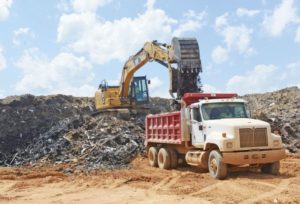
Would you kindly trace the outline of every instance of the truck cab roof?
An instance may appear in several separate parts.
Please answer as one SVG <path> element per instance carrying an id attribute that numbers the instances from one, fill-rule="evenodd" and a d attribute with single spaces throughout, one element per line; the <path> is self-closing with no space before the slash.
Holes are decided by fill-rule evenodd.
<path id="1" fill-rule="evenodd" d="M 182 97 L 182 101 L 186 104 L 184 105 L 188 106 L 196 102 L 200 102 L 198 101 L 202 100 L 221 99 L 231 99 L 237 97 L 237 94 L 235 93 L 187 93 Z"/>
<path id="2" fill-rule="evenodd" d="M 198 104 L 203 105 L 201 104 L 212 103 L 218 103 L 231 102 L 246 103 L 248 102 L 243 99 L 240 99 L 232 98 L 230 99 L 211 99 L 203 100 L 199 100 Z"/>

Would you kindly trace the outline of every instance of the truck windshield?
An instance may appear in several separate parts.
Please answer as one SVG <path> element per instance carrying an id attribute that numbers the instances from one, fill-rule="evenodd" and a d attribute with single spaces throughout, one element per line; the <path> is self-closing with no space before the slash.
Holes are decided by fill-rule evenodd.
<path id="1" fill-rule="evenodd" d="M 238 103 L 228 102 L 226 103 L 213 103 L 203 104 L 201 108 L 204 120 L 210 120 L 226 118 L 247 118 L 247 114 L 244 103 Z"/>

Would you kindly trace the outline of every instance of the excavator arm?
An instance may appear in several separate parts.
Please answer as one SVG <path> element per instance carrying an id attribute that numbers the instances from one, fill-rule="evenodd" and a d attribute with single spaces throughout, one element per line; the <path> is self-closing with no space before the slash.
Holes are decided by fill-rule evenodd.
<path id="1" fill-rule="evenodd" d="M 137 53 L 129 58 L 125 64 L 123 68 L 120 84 L 119 96 L 122 98 L 128 98 L 129 95 L 130 83 L 136 71 L 148 62 L 153 60 L 163 65 L 168 69 L 170 82 L 169 89 L 170 95 L 174 98 L 173 92 L 177 92 L 177 98 L 180 98 L 184 93 L 182 92 L 195 92 L 199 91 L 199 74 L 202 70 L 197 40 L 193 38 L 173 38 L 172 45 L 163 44 L 156 41 L 150 42 L 146 42 L 143 48 Z M 172 68 L 172 64 L 177 64 L 177 69 L 173 67 Z"/>
<path id="2" fill-rule="evenodd" d="M 186 92 L 197 92 L 201 91 L 199 84 L 200 84 L 199 74 L 202 70 L 199 49 L 197 40 L 194 38 L 173 38 L 171 45 L 163 44 L 156 41 L 150 42 L 146 42 L 141 50 L 127 60 L 123 67 L 121 78 L 119 86 L 108 86 L 106 82 L 101 84 L 95 94 L 95 101 L 96 109 L 101 110 L 117 108 L 131 108 L 135 107 L 139 104 L 147 103 L 149 98 L 147 85 L 145 77 L 134 77 L 135 72 L 148 62 L 155 61 L 165 66 L 168 70 L 170 82 L 169 89 L 171 96 L 174 98 L 173 92 L 177 95 L 176 99 L 180 99 Z M 140 85 L 136 87 L 135 83 Z M 139 90 L 140 87 L 144 90 Z"/>
<path id="3" fill-rule="evenodd" d="M 137 53 L 129 58 L 127 62 L 125 64 L 122 73 L 120 84 L 119 96 L 122 98 L 128 98 L 129 94 L 130 84 L 135 72 L 144 65 L 148 62 L 154 60 L 165 66 L 167 66 L 170 70 L 171 68 L 169 55 L 167 49 L 162 48 L 159 44 L 154 41 L 155 42 L 149 42 L 145 43 L 144 47 Z"/>

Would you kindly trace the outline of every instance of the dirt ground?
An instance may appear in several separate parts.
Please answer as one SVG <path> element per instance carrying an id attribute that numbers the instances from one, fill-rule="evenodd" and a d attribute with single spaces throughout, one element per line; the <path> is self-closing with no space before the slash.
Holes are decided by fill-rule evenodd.
<path id="1" fill-rule="evenodd" d="M 100 171 L 88 173 L 76 173 L 68 175 L 61 172 L 65 166 L 8 168 L 0 168 L 0 203 L 51 203 L 55 204 L 66 203 L 162 203 L 166 204 L 169 203 L 300 203 L 300 154 L 295 155 L 290 155 L 281 162 L 280 176 L 275 176 L 267 175 L 256 172 L 244 171 L 231 173 L 229 177 L 223 181 L 214 180 L 206 173 L 197 168 L 191 167 L 182 167 L 176 170 L 172 170 L 168 171 L 149 167 L 146 158 L 139 157 L 133 161 L 129 169 L 109 171 Z"/>

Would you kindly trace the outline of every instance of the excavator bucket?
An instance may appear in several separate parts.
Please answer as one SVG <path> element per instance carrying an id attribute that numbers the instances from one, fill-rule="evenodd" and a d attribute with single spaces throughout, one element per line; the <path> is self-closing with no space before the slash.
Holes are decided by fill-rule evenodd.
<path id="1" fill-rule="evenodd" d="M 201 91 L 201 85 L 200 80 L 199 73 L 202 72 L 202 67 L 201 63 L 200 56 L 199 46 L 196 38 L 180 38 L 174 37 L 172 40 L 172 52 L 171 56 L 173 63 L 177 63 L 177 68 L 172 71 L 172 83 L 171 91 L 177 93 L 177 98 L 181 98 L 185 93 L 190 92 L 197 92 Z"/>

